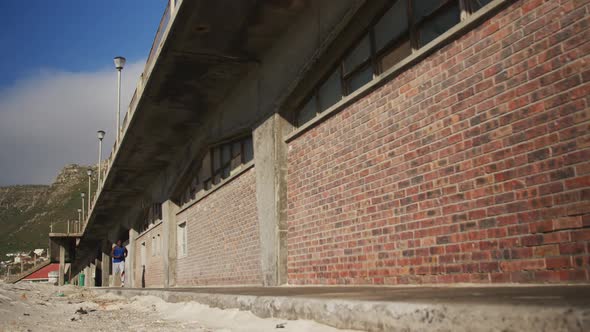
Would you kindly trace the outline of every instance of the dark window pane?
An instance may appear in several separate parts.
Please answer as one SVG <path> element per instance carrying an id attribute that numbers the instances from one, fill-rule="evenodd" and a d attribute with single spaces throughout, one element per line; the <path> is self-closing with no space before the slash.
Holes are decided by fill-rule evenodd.
<path id="1" fill-rule="evenodd" d="M 226 144 L 222 146 L 222 166 L 224 166 L 228 164 L 230 162 L 231 158 L 231 144 Z"/>
<path id="2" fill-rule="evenodd" d="M 254 154 L 252 137 L 248 137 L 244 142 L 244 163 L 248 163 L 249 161 L 253 160 L 253 156 Z"/>
<path id="3" fill-rule="evenodd" d="M 349 93 L 353 92 L 367 83 L 373 79 L 373 73 L 372 68 L 369 66 L 363 70 L 356 73 L 351 76 L 348 81 L 349 83 Z"/>
<path id="4" fill-rule="evenodd" d="M 447 2 L 449 2 L 449 0 L 412 0 L 412 6 L 415 23 L 417 24 L 432 14 L 443 5 Z M 457 2 L 457 0 L 452 0 L 450 1 Z"/>
<path id="5" fill-rule="evenodd" d="M 471 3 L 473 13 L 474 12 L 480 9 L 492 1 L 493 0 L 469 0 Z"/>
<path id="6" fill-rule="evenodd" d="M 411 54 L 412 49 L 409 40 L 406 39 L 402 44 L 397 45 L 392 49 L 388 52 L 384 53 L 380 61 L 381 73 L 387 70 Z"/>
<path id="7" fill-rule="evenodd" d="M 230 172 L 231 170 L 230 166 L 227 166 L 223 168 L 222 173 L 222 179 L 226 179 L 227 178 L 230 176 Z"/>
<path id="8" fill-rule="evenodd" d="M 320 88 L 318 95 L 320 106 L 319 112 L 323 111 L 336 103 L 341 100 L 342 96 L 341 80 L 339 71 L 337 69 Z"/>
<path id="9" fill-rule="evenodd" d="M 241 164 L 241 155 L 238 155 L 231 160 L 230 167 L 232 170 L 240 166 Z"/>
<path id="10" fill-rule="evenodd" d="M 310 98 L 310 99 L 299 112 L 297 122 L 299 126 L 303 125 L 304 124 L 313 118 L 314 118 L 317 113 L 317 108 L 316 97 L 314 96 Z"/>
<path id="11" fill-rule="evenodd" d="M 407 5 L 407 0 L 398 0 L 384 15 L 377 23 L 374 28 L 375 34 L 375 41 L 377 49 L 377 52 L 385 47 L 390 41 L 395 40 L 407 33 L 408 28 Z"/>
<path id="12" fill-rule="evenodd" d="M 241 141 L 237 141 L 232 144 L 232 157 L 235 157 L 241 155 Z"/>
<path id="13" fill-rule="evenodd" d="M 420 47 L 425 45 L 439 36 L 451 28 L 455 25 L 460 22 L 460 10 L 459 6 L 456 1 L 454 4 L 446 8 L 430 19 L 424 23 L 422 27 L 419 32 L 420 38 Z"/>
<path id="14" fill-rule="evenodd" d="M 213 149 L 213 172 L 216 173 L 220 168 L 220 148 L 218 147 Z"/>
<path id="15" fill-rule="evenodd" d="M 359 42 L 348 56 L 344 59 L 343 63 L 344 67 L 344 72 L 349 73 L 365 61 L 369 59 L 371 50 L 370 41 L 368 35 L 363 38 Z"/>

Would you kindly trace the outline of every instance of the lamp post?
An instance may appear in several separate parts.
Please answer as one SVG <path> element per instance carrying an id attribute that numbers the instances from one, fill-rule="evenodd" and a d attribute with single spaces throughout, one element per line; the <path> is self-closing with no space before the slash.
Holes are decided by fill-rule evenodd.
<path id="1" fill-rule="evenodd" d="M 88 200 L 87 204 L 88 204 L 87 212 L 89 215 L 90 211 L 91 195 L 91 182 L 92 170 L 90 169 L 87 170 L 88 180 Z"/>
<path id="2" fill-rule="evenodd" d="M 125 58 L 121 56 L 114 57 L 114 63 L 117 70 L 117 107 L 116 130 L 116 145 L 118 146 L 120 142 L 120 107 L 121 101 L 120 103 L 121 95 L 121 73 L 124 66 L 126 62 Z"/>
<path id="3" fill-rule="evenodd" d="M 81 211 L 82 213 L 82 219 L 79 221 L 84 220 L 85 220 L 85 194 L 86 193 L 82 192 L 79 194 L 81 195 L 82 205 Z"/>
<path id="4" fill-rule="evenodd" d="M 101 183 L 101 174 L 102 170 L 101 166 L 102 152 L 102 139 L 103 141 L 105 135 L 105 131 L 101 130 L 97 131 L 97 133 L 99 141 L 99 155 L 98 162 L 97 181 L 97 194 L 99 190 Z"/>
<path id="5" fill-rule="evenodd" d="M 77 222 L 79 225 L 83 217 L 82 216 L 82 209 L 77 209 L 78 213 L 78 220 Z M 77 233 L 77 228 L 75 224 L 73 228 L 73 232 L 76 233 Z"/>

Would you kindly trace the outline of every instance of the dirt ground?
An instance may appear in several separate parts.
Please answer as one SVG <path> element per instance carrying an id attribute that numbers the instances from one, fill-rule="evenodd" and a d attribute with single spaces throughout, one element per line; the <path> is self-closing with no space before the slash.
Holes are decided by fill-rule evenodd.
<path id="1" fill-rule="evenodd" d="M 182 303 L 168 303 L 154 296 L 139 296 L 128 299 L 110 294 L 96 294 L 92 290 L 68 286 L 59 287 L 45 284 L 5 284 L 0 282 L 0 331 L 173 331 L 205 331 L 226 332 L 243 331 L 262 332 L 266 331 L 287 332 L 292 331 L 319 332 L 344 331 L 309 321 L 291 321 L 275 319 L 262 319 L 249 312 L 234 310 L 221 310 L 192 302 Z"/>

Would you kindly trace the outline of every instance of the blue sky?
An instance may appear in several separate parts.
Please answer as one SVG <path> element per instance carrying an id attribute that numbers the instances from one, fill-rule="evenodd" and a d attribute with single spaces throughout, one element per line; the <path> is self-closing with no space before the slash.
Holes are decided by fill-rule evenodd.
<path id="1" fill-rule="evenodd" d="M 128 63 L 123 72 L 122 97 L 122 113 L 124 114 L 146 60 L 167 1 L 163 0 L 103 0 L 97 1 L 75 0 L 29 0 L 23 1 L 1 0 L 0 8 L 0 186 L 18 184 L 48 184 L 52 182 L 60 169 L 67 164 L 74 163 L 89 165 L 96 163 L 98 158 L 96 132 L 100 129 L 108 131 L 104 146 L 104 158 L 110 153 L 115 129 L 116 95 L 116 73 L 112 60 L 114 56 L 121 55 L 126 57 Z"/>
<path id="2" fill-rule="evenodd" d="M 76 0 L 37 0 L 15 1 L 0 1 L 0 44 L 3 50 L 0 54 L 0 88 L 13 84 L 18 80 L 36 73 L 39 69 L 48 68 L 76 72 L 97 70 L 111 65 L 111 59 L 117 55 L 122 54 L 131 62 L 146 58 L 166 4 L 166 0 L 102 0 L 98 1 Z"/>

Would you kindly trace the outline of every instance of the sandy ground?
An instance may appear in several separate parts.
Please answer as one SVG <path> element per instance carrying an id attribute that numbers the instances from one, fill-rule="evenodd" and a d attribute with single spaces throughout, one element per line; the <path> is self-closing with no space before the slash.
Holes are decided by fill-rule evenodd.
<path id="1" fill-rule="evenodd" d="M 60 287 L 43 284 L 5 284 L 0 282 L 0 331 L 179 331 L 210 331 L 221 332 L 246 331 L 259 332 L 272 331 L 279 332 L 300 331 L 319 332 L 344 331 L 309 321 L 291 321 L 275 319 L 262 319 L 249 312 L 217 309 L 193 302 L 179 303 L 168 303 L 154 296 L 139 296 L 128 299 L 110 294 L 96 294 L 90 290 L 69 286 Z"/>

